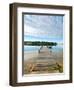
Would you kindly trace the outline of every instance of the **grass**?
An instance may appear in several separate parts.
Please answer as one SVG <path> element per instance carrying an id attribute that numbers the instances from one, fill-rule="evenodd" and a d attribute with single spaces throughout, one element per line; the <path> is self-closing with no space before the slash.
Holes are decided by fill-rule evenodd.
<path id="1" fill-rule="evenodd" d="M 37 63 L 29 63 L 31 64 L 26 64 L 24 70 L 25 74 L 37 73 L 35 74 L 43 72 L 44 73 L 48 72 L 49 73 L 56 73 L 58 71 L 60 73 L 64 72 L 63 71 L 63 66 L 58 63 L 57 63 L 50 65 L 44 64 L 46 65 L 42 64 L 43 65 L 45 66 L 39 67 L 38 68 Z"/>

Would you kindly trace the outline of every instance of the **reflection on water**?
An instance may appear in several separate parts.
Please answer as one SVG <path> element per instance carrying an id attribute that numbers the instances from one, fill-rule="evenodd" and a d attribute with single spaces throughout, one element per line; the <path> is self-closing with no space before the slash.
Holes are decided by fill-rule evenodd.
<path id="1" fill-rule="evenodd" d="M 25 45 L 24 47 L 24 51 L 27 52 L 32 52 L 37 51 L 42 47 L 40 46 L 29 46 Z M 49 47 L 48 50 L 52 53 L 53 52 L 57 52 L 55 53 L 62 51 L 63 51 L 63 45 L 59 45 L 55 46 L 52 46 L 51 50 Z M 45 47 L 45 46 L 44 45 L 44 47 Z"/>

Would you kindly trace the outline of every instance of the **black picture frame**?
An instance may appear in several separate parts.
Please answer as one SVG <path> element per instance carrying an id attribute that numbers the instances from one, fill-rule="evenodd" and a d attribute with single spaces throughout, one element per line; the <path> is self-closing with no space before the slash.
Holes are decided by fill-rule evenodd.
<path id="1" fill-rule="evenodd" d="M 10 42 L 9 40 L 10 46 L 10 60 L 9 67 L 10 71 L 9 75 L 10 77 L 9 84 L 12 86 L 23 86 L 34 85 L 38 85 L 53 84 L 59 84 L 68 83 L 72 83 L 72 7 L 71 6 L 67 6 L 55 5 L 50 5 L 36 4 L 21 3 L 12 3 L 12 5 L 11 3 L 9 7 L 10 9 L 10 24 L 9 22 L 10 26 L 9 24 L 10 28 L 10 38 L 9 36 Z M 27 7 L 32 8 L 40 8 L 38 9 L 42 8 L 45 9 L 43 8 L 48 9 L 54 9 L 65 10 L 69 10 L 70 25 L 70 29 L 69 27 L 70 31 L 70 34 L 69 32 L 70 36 L 69 41 L 70 39 L 69 46 L 70 44 L 69 51 L 70 49 L 69 56 L 70 54 L 69 61 L 69 72 L 70 70 L 69 75 L 69 80 L 60 80 L 54 81 L 56 80 L 52 81 L 45 81 L 31 82 L 22 82 L 18 83 L 17 80 L 17 43 L 18 45 L 17 40 L 17 32 L 18 34 L 17 25 L 17 8 L 19 7 L 23 7 L 23 8 Z"/>

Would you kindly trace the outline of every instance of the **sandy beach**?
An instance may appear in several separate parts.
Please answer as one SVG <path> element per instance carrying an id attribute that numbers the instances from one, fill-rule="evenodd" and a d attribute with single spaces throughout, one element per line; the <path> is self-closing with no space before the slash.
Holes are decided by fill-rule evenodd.
<path id="1" fill-rule="evenodd" d="M 30 52 L 24 52 L 24 74 L 34 74 L 49 73 L 55 73 L 59 72 L 59 73 L 63 72 L 63 51 L 57 52 L 52 51 L 51 48 L 49 51 L 48 48 L 44 47 L 43 48 L 40 52 L 40 54 L 38 51 Z"/>

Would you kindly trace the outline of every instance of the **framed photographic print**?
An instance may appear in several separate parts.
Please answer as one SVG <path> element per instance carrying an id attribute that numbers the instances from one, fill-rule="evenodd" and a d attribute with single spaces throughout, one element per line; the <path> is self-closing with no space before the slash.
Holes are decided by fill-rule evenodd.
<path id="1" fill-rule="evenodd" d="M 14 4 L 10 4 L 10 85 L 15 86 L 37 85 L 46 84 L 54 84 L 67 83 L 71 83 L 72 81 L 72 7 L 70 6 L 49 5 L 36 4 L 18 3 L 12 3 Z"/>

